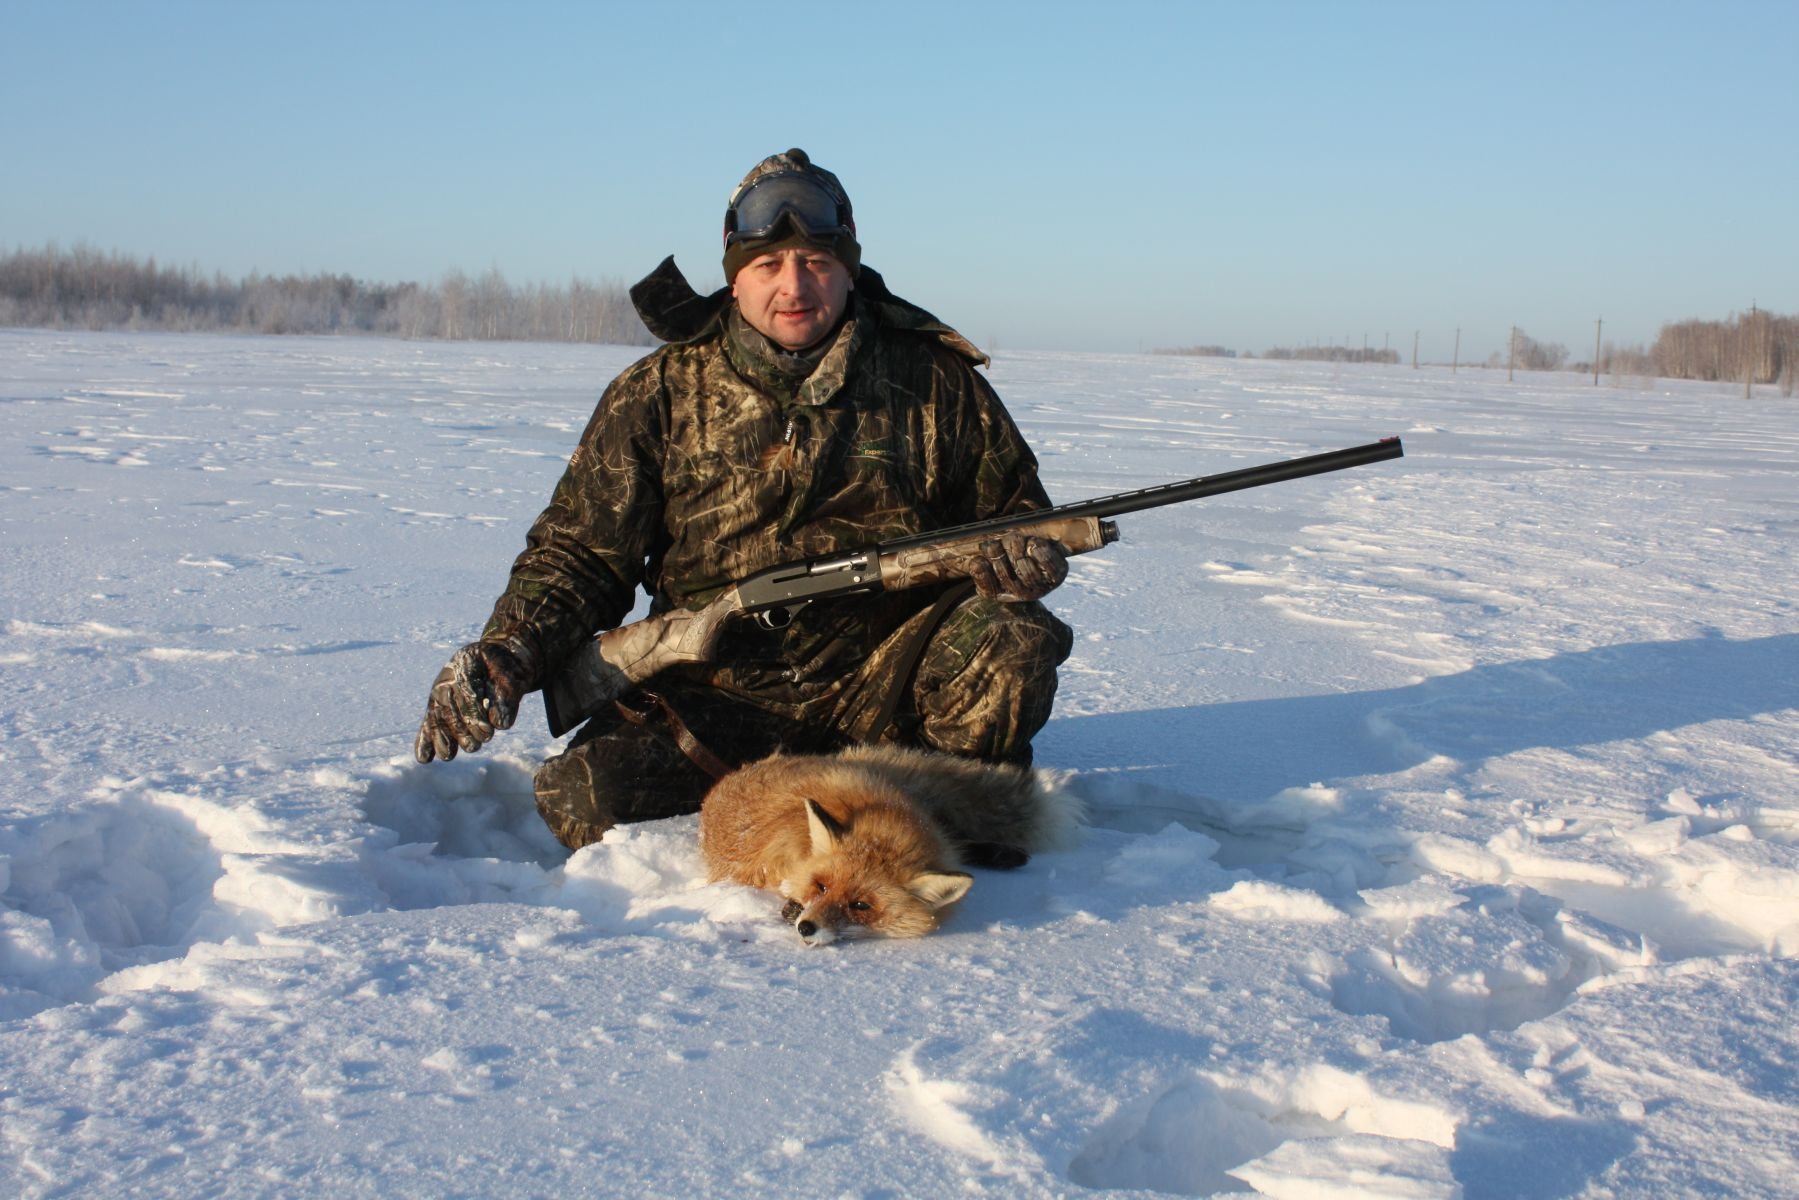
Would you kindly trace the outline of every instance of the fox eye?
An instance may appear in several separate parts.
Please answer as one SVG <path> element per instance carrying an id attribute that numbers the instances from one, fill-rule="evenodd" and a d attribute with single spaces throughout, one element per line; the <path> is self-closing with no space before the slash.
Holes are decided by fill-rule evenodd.
<path id="1" fill-rule="evenodd" d="M 829 886 L 826 881 L 820 880 L 815 882 L 816 891 L 821 895 L 829 891 Z"/>
<path id="2" fill-rule="evenodd" d="M 850 910 L 858 912 L 865 912 L 872 911 L 872 906 L 869 902 L 862 900 L 855 900 L 850 902 L 847 906 Z"/>

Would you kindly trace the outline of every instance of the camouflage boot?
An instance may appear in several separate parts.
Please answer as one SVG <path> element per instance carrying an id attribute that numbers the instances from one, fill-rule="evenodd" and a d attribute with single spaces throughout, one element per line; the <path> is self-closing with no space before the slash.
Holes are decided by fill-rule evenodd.
<path id="1" fill-rule="evenodd" d="M 763 757 L 778 748 L 824 749 L 818 734 L 714 690 L 671 682 L 657 689 L 681 723 L 704 747 L 692 754 L 684 750 L 668 720 L 649 706 L 627 718 L 625 708 L 607 709 L 583 726 L 562 753 L 544 763 L 533 780 L 537 809 L 551 831 L 572 850 L 599 840 L 611 826 L 696 813 L 718 770 L 729 769 Z"/>
<path id="2" fill-rule="evenodd" d="M 614 825 L 696 812 L 713 779 L 688 760 L 669 736 L 655 727 L 630 723 L 609 712 L 585 724 L 562 753 L 544 763 L 532 779 L 537 809 L 554 836 L 572 851 L 597 841 Z"/>

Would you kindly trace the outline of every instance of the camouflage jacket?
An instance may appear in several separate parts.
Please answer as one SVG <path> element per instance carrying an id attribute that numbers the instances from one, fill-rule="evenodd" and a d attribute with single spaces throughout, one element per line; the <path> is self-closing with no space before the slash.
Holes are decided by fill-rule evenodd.
<path id="1" fill-rule="evenodd" d="M 606 390 L 494 608 L 482 637 L 520 643 L 546 666 L 629 615 L 639 586 L 650 595 L 652 610 L 700 606 L 735 579 L 780 561 L 834 552 L 998 514 L 1048 506 L 1034 457 L 997 396 L 975 367 L 988 361 L 970 343 L 930 314 L 892 295 L 872 268 L 862 268 L 847 320 L 809 374 L 795 374 L 736 313 L 726 290 L 699 298 L 668 259 L 632 292 L 648 327 L 669 342 L 628 368 Z M 825 678 L 848 666 L 939 593 L 926 589 L 815 603 L 779 634 L 741 625 L 727 640 L 710 682 L 745 692 Z"/>

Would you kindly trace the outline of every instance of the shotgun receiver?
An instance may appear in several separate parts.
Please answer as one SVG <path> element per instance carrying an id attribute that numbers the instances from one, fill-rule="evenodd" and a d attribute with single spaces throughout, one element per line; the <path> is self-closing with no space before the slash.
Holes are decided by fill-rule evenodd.
<path id="1" fill-rule="evenodd" d="M 551 735 L 559 737 L 610 701 L 619 698 L 671 665 L 710 662 L 725 626 L 739 618 L 755 618 L 770 628 L 782 628 L 797 609 L 814 600 L 927 585 L 966 575 L 965 564 L 982 542 L 1008 530 L 1053 539 L 1071 556 L 1092 551 L 1119 539 L 1113 516 L 1402 457 L 1403 447 L 1397 436 L 1372 443 L 1033 511 L 1022 512 L 891 540 L 874 546 L 775 565 L 731 584 L 700 610 L 676 609 L 607 631 L 585 645 L 546 683 L 544 694 Z"/>

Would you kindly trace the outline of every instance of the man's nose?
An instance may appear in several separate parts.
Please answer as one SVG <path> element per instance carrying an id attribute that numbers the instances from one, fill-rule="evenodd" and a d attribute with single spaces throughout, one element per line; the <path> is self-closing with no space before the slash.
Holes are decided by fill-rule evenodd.
<path id="1" fill-rule="evenodd" d="M 792 292 L 799 290 L 806 276 L 797 255 L 782 259 L 778 275 L 778 284 L 783 291 Z"/>

